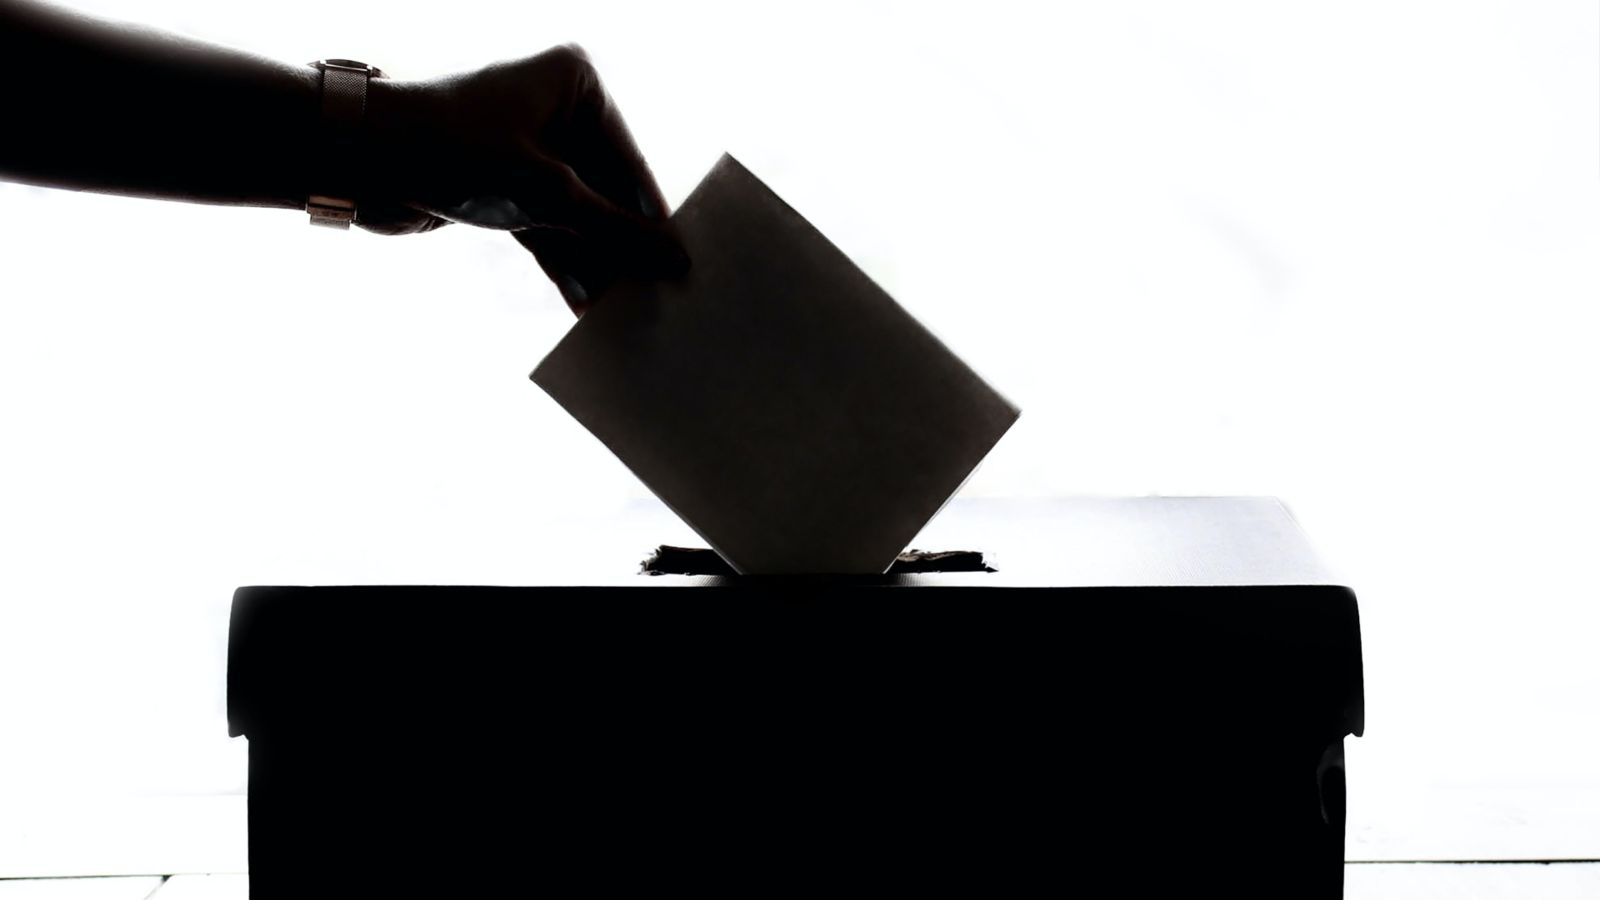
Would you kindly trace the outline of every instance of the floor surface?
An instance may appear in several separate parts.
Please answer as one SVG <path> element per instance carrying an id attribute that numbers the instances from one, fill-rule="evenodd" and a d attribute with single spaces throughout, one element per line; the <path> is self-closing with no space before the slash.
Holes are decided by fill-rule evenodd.
<path id="1" fill-rule="evenodd" d="M 1498 900 L 1562 900 L 1600 897 L 1600 862 L 1562 863 L 1351 863 L 1346 866 L 1346 899 L 1351 900 Z M 0 880 L 0 900 L 248 900 L 248 875 L 239 874 Z"/>

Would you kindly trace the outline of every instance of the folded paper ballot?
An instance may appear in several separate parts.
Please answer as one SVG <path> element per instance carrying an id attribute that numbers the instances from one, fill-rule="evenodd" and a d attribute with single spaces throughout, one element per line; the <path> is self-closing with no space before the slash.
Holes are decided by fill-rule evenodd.
<path id="1" fill-rule="evenodd" d="M 1020 414 L 813 227 L 732 157 L 724 155 L 672 217 L 693 264 L 683 280 L 620 284 L 598 299 L 530 376 L 741 573 L 882 573 L 955 492 Z"/>

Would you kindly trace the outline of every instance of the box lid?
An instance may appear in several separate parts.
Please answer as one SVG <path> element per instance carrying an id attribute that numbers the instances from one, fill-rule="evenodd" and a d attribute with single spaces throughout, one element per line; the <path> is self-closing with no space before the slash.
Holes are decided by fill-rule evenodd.
<path id="1" fill-rule="evenodd" d="M 235 594 L 230 634 L 228 701 L 231 734 L 255 734 L 262 729 L 505 722 L 507 708 L 554 691 L 597 699 L 673 683 L 703 694 L 800 674 L 822 685 L 889 669 L 916 673 L 925 685 L 957 678 L 1017 686 L 1093 719 L 1139 691 L 1181 696 L 1197 727 L 1252 728 L 1266 717 L 1324 734 L 1361 734 L 1364 726 L 1359 619 L 1355 595 L 1328 576 L 1282 504 L 1263 498 L 1146 498 L 979 504 L 964 508 L 939 534 L 992 534 L 998 573 L 812 577 L 654 577 L 618 572 L 592 577 L 553 572 L 544 587 L 420 586 L 244 587 Z"/>

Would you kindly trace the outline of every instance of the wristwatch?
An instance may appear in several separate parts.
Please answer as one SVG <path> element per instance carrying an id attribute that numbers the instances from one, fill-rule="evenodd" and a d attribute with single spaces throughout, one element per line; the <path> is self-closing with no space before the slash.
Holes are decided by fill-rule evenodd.
<path id="1" fill-rule="evenodd" d="M 315 160 L 306 208 L 311 224 L 347 229 L 356 218 L 356 206 L 353 196 L 362 154 L 361 139 L 368 83 L 372 77 L 385 77 L 381 70 L 364 63 L 346 59 L 325 59 L 310 63 L 321 72 L 321 110 Z"/>

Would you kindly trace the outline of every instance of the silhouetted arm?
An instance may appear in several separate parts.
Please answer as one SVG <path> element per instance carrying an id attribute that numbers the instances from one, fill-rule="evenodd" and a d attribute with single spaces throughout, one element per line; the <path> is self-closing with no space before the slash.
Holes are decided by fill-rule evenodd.
<path id="1" fill-rule="evenodd" d="M 189 201 L 304 209 L 318 163 L 321 74 L 311 65 L 294 65 L 134 25 L 111 22 L 27 0 L 0 0 L 0 177 L 43 186 Z M 665 222 L 667 203 L 585 53 L 568 46 L 468 73 L 424 81 L 372 80 L 368 87 L 360 184 L 353 185 L 360 226 L 386 234 L 424 231 L 452 221 L 511 231 L 536 257 L 576 312 L 622 272 L 668 274 L 682 271 L 688 264 Z"/>
<path id="2" fill-rule="evenodd" d="M 0 127 L 0 176 L 37 185 L 194 201 L 302 208 L 306 201 L 306 142 L 318 122 L 320 74 L 312 67 L 289 65 L 149 29 L 95 19 L 62 9 L 18 0 L 0 0 L 0 81 L 5 99 Z"/>

